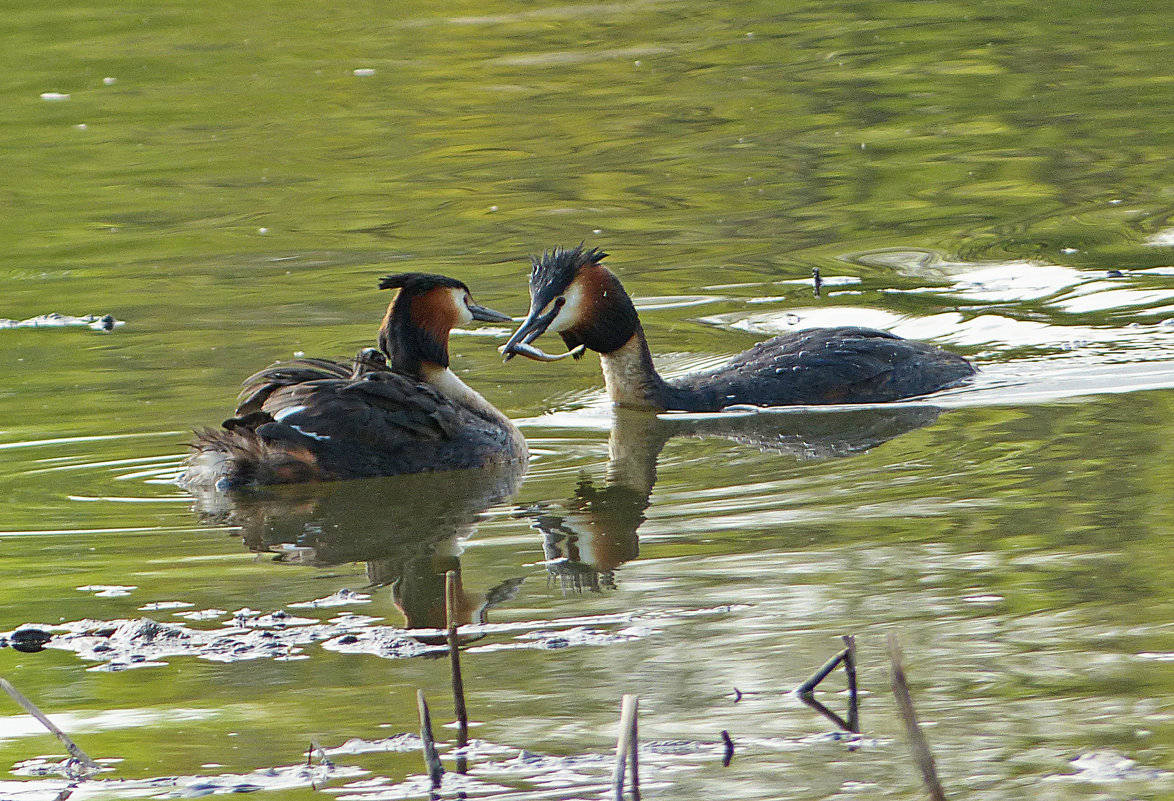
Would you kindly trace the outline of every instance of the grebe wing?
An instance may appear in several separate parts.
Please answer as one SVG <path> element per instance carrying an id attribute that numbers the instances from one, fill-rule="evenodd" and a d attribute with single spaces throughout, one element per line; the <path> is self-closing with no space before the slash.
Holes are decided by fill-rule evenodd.
<path id="1" fill-rule="evenodd" d="M 349 365 L 329 360 L 316 358 L 304 358 L 294 360 L 277 362 L 253 374 L 242 382 L 243 389 L 238 398 L 235 416 L 239 418 L 261 410 L 266 400 L 275 392 L 284 387 L 317 380 L 350 377 L 352 370 Z"/>
<path id="2" fill-rule="evenodd" d="M 269 420 L 255 429 L 262 438 L 299 442 L 312 448 L 355 447 L 381 449 L 393 448 L 407 440 L 440 440 L 449 438 L 460 426 L 458 410 L 449 400 L 429 386 L 399 373 L 384 371 L 367 374 L 359 379 L 322 379 L 297 383 L 274 390 L 265 401 L 262 408 Z"/>
<path id="3" fill-rule="evenodd" d="M 889 333 L 865 328 L 814 329 L 785 335 L 759 343 L 711 373 L 696 376 L 698 384 L 713 382 L 738 399 L 729 401 L 763 405 L 882 402 L 929 393 L 950 385 L 972 374 L 974 370 L 966 360 L 923 342 L 905 339 Z"/>

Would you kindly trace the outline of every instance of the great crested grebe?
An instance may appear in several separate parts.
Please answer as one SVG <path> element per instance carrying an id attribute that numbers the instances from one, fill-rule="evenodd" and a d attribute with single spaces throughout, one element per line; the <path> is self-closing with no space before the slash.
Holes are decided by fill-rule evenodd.
<path id="1" fill-rule="evenodd" d="M 607 254 L 580 246 L 572 249 L 557 249 L 534 260 L 530 283 L 531 306 L 528 316 L 501 349 L 507 360 L 516 354 L 544 362 L 582 353 L 584 347 L 599 352 L 607 391 L 612 401 L 619 406 L 654 410 L 715 411 L 734 405 L 776 406 L 884 402 L 926 394 L 957 384 L 976 372 L 967 360 L 931 345 L 871 329 L 855 327 L 818 328 L 782 335 L 755 345 L 719 367 L 666 381 L 656 371 L 635 307 L 616 276 L 600 263 Z M 551 357 L 530 343 L 547 331 L 558 332 L 571 351 Z"/>
<path id="2" fill-rule="evenodd" d="M 313 358 L 277 363 L 247 378 L 233 418 L 225 421 L 221 430 L 200 430 L 179 482 L 184 486 L 223 489 L 245 486 L 345 479 L 481 467 L 528 459 L 526 441 L 514 423 L 449 370 L 448 339 L 452 328 L 472 321 L 509 322 L 511 317 L 475 304 L 465 283 L 445 276 L 406 272 L 381 279 L 380 289 L 398 289 L 381 324 L 378 339 L 380 350 L 363 348 L 351 365 Z"/>

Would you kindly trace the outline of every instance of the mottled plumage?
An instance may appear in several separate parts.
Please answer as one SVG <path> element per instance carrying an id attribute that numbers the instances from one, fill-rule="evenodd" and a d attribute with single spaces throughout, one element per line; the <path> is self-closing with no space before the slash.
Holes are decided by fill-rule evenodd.
<path id="1" fill-rule="evenodd" d="M 886 402 L 925 394 L 949 386 L 973 374 L 974 370 L 964 359 L 923 342 L 905 339 L 887 332 L 857 327 L 809 329 L 760 342 L 714 370 L 686 375 L 666 382 L 670 408 L 703 411 L 736 404 L 765 405 L 788 405 Z"/>

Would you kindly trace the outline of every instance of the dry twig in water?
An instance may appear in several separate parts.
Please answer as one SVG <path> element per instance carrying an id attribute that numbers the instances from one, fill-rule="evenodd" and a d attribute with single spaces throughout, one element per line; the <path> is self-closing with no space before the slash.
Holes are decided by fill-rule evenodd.
<path id="1" fill-rule="evenodd" d="M 435 746 L 429 710 L 423 690 L 417 690 L 417 697 L 423 753 L 426 768 L 429 774 L 433 789 L 439 788 L 444 770 Z"/>
<path id="2" fill-rule="evenodd" d="M 452 689 L 454 700 L 454 708 L 458 726 L 457 737 L 457 747 L 462 748 L 467 745 L 468 731 L 468 717 L 463 684 L 457 633 L 458 626 L 457 615 L 457 600 L 456 571 L 449 570 L 445 575 L 446 598 L 446 617 L 448 628 L 448 645 L 450 660 Z"/>
<path id="3" fill-rule="evenodd" d="M 848 729 L 855 733 L 860 733 L 859 716 L 857 675 L 856 668 L 856 647 L 854 635 L 843 635 L 842 639 L 846 645 L 845 656 L 843 661 L 848 683 L 849 698 L 848 721 Z"/>
<path id="4" fill-rule="evenodd" d="M 848 653 L 847 648 L 834 656 L 830 659 L 808 679 L 799 686 L 795 691 L 798 694 L 803 695 L 810 694 L 814 689 L 820 683 L 844 660 Z"/>
<path id="5" fill-rule="evenodd" d="M 891 670 L 891 682 L 896 701 L 908 735 L 915 762 L 920 771 L 932 801 L 946 801 L 945 793 L 937 775 L 935 762 L 928 743 L 917 720 L 903 665 L 903 654 L 898 640 L 894 633 L 889 633 L 887 639 Z"/>
<path id="6" fill-rule="evenodd" d="M 732 760 L 734 753 L 734 744 L 727 730 L 722 730 L 721 735 L 724 747 L 723 761 L 722 762 L 723 767 L 728 767 Z"/>
<path id="7" fill-rule="evenodd" d="M 0 678 L 0 686 L 7 694 L 61 741 L 73 758 L 86 767 L 95 770 L 100 768 L 69 736 L 58 727 L 27 698 L 21 693 L 6 679 Z"/>
<path id="8" fill-rule="evenodd" d="M 623 801 L 626 765 L 630 763 L 632 794 L 633 801 L 640 801 L 637 747 L 638 749 L 638 696 L 625 694 L 622 698 L 621 709 L 620 729 L 617 741 L 616 756 L 616 764 L 614 777 L 615 797 L 616 801 Z"/>

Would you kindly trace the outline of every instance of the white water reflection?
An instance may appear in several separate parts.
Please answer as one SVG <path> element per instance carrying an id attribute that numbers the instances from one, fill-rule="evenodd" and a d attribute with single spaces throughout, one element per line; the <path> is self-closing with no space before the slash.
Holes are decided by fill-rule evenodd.
<path id="1" fill-rule="evenodd" d="M 221 714 L 220 710 L 193 708 L 173 708 L 155 707 L 148 708 L 94 710 L 62 710 L 53 712 L 51 719 L 56 725 L 74 735 L 80 735 L 124 729 L 132 729 L 164 723 L 177 723 L 211 719 Z M 45 727 L 30 715 L 0 717 L 0 741 L 45 735 Z"/>
<path id="2" fill-rule="evenodd" d="M 1158 232 L 1146 239 L 1145 244 L 1150 246 L 1159 247 L 1174 247 L 1174 228 L 1169 228 Z"/>

